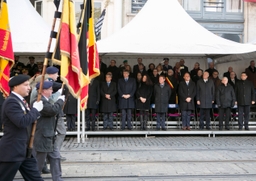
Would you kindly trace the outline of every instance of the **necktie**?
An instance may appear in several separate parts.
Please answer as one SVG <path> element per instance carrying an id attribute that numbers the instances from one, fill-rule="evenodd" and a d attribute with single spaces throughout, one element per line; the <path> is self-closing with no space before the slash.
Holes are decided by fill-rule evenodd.
<path id="1" fill-rule="evenodd" d="M 165 86 L 162 84 L 159 86 L 162 88 Z"/>
<path id="2" fill-rule="evenodd" d="M 110 83 L 108 81 L 107 84 L 109 88 Z"/>
<path id="3" fill-rule="evenodd" d="M 25 99 L 23 99 L 23 103 L 24 103 L 27 110 L 30 110 L 29 106 Z"/>
<path id="4" fill-rule="evenodd" d="M 125 78 L 125 82 L 129 81 L 127 80 L 129 79 Z"/>

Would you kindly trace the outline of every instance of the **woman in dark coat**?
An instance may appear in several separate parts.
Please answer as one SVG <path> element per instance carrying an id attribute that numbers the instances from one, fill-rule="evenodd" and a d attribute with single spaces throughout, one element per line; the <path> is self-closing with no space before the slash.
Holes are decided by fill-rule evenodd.
<path id="1" fill-rule="evenodd" d="M 179 92 L 179 103 L 181 111 L 182 119 L 182 129 L 185 130 L 190 130 L 190 119 L 191 111 L 195 110 L 194 98 L 196 94 L 196 87 L 194 82 L 190 79 L 190 75 L 189 73 L 185 73 L 184 76 L 184 81 L 180 82 L 179 87 L 178 94 Z"/>
<path id="2" fill-rule="evenodd" d="M 111 81 L 112 79 L 112 75 L 110 72 L 106 74 L 106 81 L 102 82 L 101 84 L 101 88 L 100 92 L 101 96 L 101 100 L 100 109 L 103 114 L 103 127 L 104 131 L 108 127 L 109 127 L 111 131 L 113 128 L 113 112 L 117 111 L 116 110 L 116 97 L 115 97 L 117 92 L 116 83 Z"/>
<path id="3" fill-rule="evenodd" d="M 140 87 L 137 87 L 136 98 L 136 109 L 140 111 L 139 116 L 140 114 L 140 126 L 141 124 L 140 130 L 146 130 L 147 128 L 148 113 L 150 108 L 150 103 L 152 92 L 152 88 L 153 84 L 150 79 L 148 75 L 144 75 L 142 79 L 142 82 Z"/>

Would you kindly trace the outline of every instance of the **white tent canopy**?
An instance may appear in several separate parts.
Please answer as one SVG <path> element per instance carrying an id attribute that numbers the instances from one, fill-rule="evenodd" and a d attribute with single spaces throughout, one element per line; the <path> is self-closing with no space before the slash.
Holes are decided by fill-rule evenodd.
<path id="1" fill-rule="evenodd" d="M 35 9 L 29 1 L 30 0 L 8 0 L 7 3 L 8 3 L 9 19 L 10 26 L 13 44 L 13 48 L 15 53 L 22 54 L 41 54 L 46 52 L 50 34 L 50 27 L 36 11 Z"/>
<path id="2" fill-rule="evenodd" d="M 148 0 L 147 2 L 140 12 L 136 15 L 132 21 L 119 31 L 112 35 L 98 42 L 98 47 L 99 53 L 112 55 L 117 54 L 149 54 L 162 55 L 203 56 L 208 55 L 213 57 L 218 55 L 241 54 L 256 51 L 256 46 L 248 44 L 242 44 L 227 40 L 216 35 L 205 29 L 190 17 L 178 2 L 177 0 Z"/>

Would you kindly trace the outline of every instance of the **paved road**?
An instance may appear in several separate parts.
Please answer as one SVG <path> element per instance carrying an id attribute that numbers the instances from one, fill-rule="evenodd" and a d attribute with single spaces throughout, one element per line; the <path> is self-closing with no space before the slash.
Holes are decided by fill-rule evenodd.
<path id="1" fill-rule="evenodd" d="M 189 136 L 187 137 L 150 137 L 146 138 L 142 137 L 93 137 L 86 140 L 85 143 L 78 144 L 75 137 L 67 137 L 60 153 L 68 159 L 62 163 L 63 175 L 64 180 L 69 181 L 98 180 L 112 181 L 119 180 L 125 180 L 129 181 L 146 180 L 150 181 L 155 180 L 183 180 L 187 181 L 196 180 L 238 180 L 256 180 L 256 141 L 255 136 L 246 136 L 218 137 L 214 138 Z M 43 175 L 46 180 L 51 180 L 49 175 Z M 16 178 L 21 178 L 18 174 Z"/>

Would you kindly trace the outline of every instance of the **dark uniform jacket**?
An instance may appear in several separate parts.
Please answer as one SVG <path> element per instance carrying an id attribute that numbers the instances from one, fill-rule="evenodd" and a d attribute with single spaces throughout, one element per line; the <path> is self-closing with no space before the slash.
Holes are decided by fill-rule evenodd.
<path id="1" fill-rule="evenodd" d="M 87 108 L 92 109 L 98 109 L 98 107 L 100 99 L 100 85 L 99 81 L 95 78 L 89 85 L 88 100 L 87 104 Z"/>
<path id="2" fill-rule="evenodd" d="M 180 109 L 185 111 L 188 110 L 195 110 L 195 107 L 194 98 L 196 94 L 196 88 L 195 84 L 191 79 L 188 84 L 188 86 L 185 81 L 180 82 L 179 87 L 178 94 L 179 92 L 179 101 Z M 191 99 L 190 103 L 189 101 L 188 103 L 186 100 L 189 96 Z"/>
<path id="3" fill-rule="evenodd" d="M 35 108 L 31 108 L 30 111 L 26 109 L 26 107 L 22 100 L 14 94 L 10 94 L 10 95 L 4 102 L 2 109 L 2 114 L 4 129 L 4 134 L 0 141 L 0 162 L 17 162 L 24 161 L 26 157 L 26 153 L 30 135 L 31 131 L 31 124 L 39 118 L 40 114 Z"/>
<path id="4" fill-rule="evenodd" d="M 152 93 L 153 87 L 151 85 L 147 85 L 143 82 L 142 82 L 140 87 L 137 89 L 136 96 L 136 109 L 144 110 L 148 110 L 150 109 L 150 105 Z M 146 102 L 144 103 L 141 102 L 140 97 L 145 98 L 146 98 Z"/>
<path id="5" fill-rule="evenodd" d="M 35 134 L 34 145 L 35 150 L 39 152 L 52 152 L 54 147 L 54 143 L 56 127 L 57 122 L 56 117 L 57 115 L 62 109 L 64 102 L 64 101 L 59 99 L 53 104 L 48 101 L 43 95 L 41 99 L 43 102 L 43 108 L 40 112 L 41 116 L 38 120 Z"/>
<path id="6" fill-rule="evenodd" d="M 216 92 L 216 105 L 217 103 L 218 107 L 225 108 L 230 108 L 234 107 L 236 99 L 235 94 L 233 87 L 229 84 L 228 83 L 226 87 L 224 84 L 221 84 L 218 88 Z"/>
<path id="7" fill-rule="evenodd" d="M 135 100 L 134 100 L 136 88 L 136 82 L 134 78 L 129 77 L 128 81 L 126 82 L 123 78 L 118 80 L 118 86 L 119 104 L 119 109 L 130 109 L 135 108 Z M 129 94 L 130 96 L 130 98 L 126 99 L 121 96 L 126 95 L 124 94 Z"/>
<path id="8" fill-rule="evenodd" d="M 52 89 L 53 87 L 53 93 L 57 92 L 62 86 L 62 83 L 54 81 L 53 79 L 49 78 L 47 79 L 53 83 Z"/>
<path id="9" fill-rule="evenodd" d="M 214 101 L 215 97 L 215 87 L 213 81 L 210 79 L 208 79 L 205 83 L 203 79 L 199 79 L 197 82 L 197 95 L 196 97 L 197 101 L 200 101 L 200 108 L 212 108 L 212 101 Z"/>
<path id="10" fill-rule="evenodd" d="M 100 95 L 101 93 L 101 98 L 100 111 L 104 113 L 116 112 L 116 96 L 117 92 L 116 83 L 114 82 L 110 82 L 109 87 L 107 83 L 108 82 L 102 82 L 101 86 Z M 105 94 L 109 94 L 111 99 L 110 100 L 105 97 Z"/>
<path id="11" fill-rule="evenodd" d="M 171 96 L 171 92 L 172 92 L 170 87 L 169 85 L 165 83 L 163 88 L 161 88 L 159 83 L 154 86 L 155 105 L 155 112 L 159 113 L 163 113 L 167 112 L 168 108 L 168 104 L 170 96 Z"/>
<path id="12" fill-rule="evenodd" d="M 253 84 L 251 81 L 247 80 L 241 80 L 239 81 L 238 81 L 235 88 L 235 92 L 237 100 L 238 105 L 243 106 L 247 105 L 251 105 L 251 101 L 255 101 L 255 96 Z"/>

